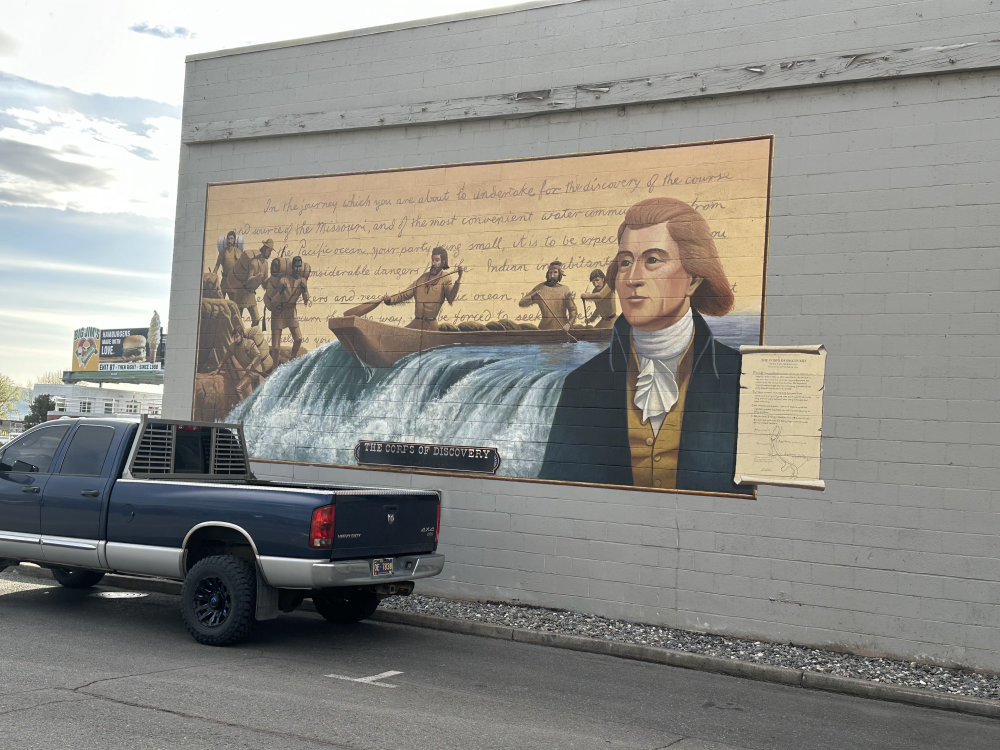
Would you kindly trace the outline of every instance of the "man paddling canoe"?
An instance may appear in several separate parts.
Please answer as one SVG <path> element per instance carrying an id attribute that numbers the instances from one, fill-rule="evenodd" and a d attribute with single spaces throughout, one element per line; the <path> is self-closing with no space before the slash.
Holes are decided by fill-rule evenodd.
<path id="1" fill-rule="evenodd" d="M 464 268 L 459 265 L 454 272 L 444 273 L 449 268 L 446 248 L 438 246 L 432 250 L 430 270 L 422 274 L 413 286 L 397 294 L 384 296 L 381 301 L 390 306 L 402 303 L 412 298 L 415 305 L 414 319 L 406 326 L 407 328 L 434 331 L 438 330 L 437 317 L 445 301 L 453 305 L 457 296 Z M 458 275 L 455 279 L 449 278 L 453 273 Z"/>

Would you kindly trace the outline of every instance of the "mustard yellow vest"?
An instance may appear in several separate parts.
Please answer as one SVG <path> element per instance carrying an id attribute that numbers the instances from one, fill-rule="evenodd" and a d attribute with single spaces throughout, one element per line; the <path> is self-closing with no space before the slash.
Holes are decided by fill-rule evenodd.
<path id="1" fill-rule="evenodd" d="M 639 368 L 635 351 L 631 350 L 626 395 L 633 482 L 634 486 L 676 489 L 679 446 L 687 391 L 693 367 L 693 353 L 690 344 L 678 364 L 677 377 L 679 393 L 677 402 L 666 416 L 658 434 L 654 437 L 651 424 L 642 422 L 642 411 L 634 403 Z"/>

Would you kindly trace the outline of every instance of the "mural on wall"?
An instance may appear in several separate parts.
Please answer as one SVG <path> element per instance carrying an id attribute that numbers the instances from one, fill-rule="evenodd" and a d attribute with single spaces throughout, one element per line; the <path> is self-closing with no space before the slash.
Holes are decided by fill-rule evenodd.
<path id="1" fill-rule="evenodd" d="M 772 137 L 511 161 L 209 185 L 194 410 L 196 420 L 243 420 L 253 456 L 269 459 L 346 466 L 372 466 L 674 490 L 753 495 L 754 487 L 734 484 L 741 344 L 761 344 Z"/>

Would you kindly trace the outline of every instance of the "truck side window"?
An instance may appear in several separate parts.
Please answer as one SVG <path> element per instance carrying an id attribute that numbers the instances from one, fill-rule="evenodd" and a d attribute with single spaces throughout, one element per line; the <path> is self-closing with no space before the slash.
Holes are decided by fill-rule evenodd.
<path id="1" fill-rule="evenodd" d="M 63 438 L 70 427 L 69 422 L 44 427 L 26 434 L 7 446 L 3 453 L 1 469 L 5 471 L 34 472 L 48 473 L 55 454 Z"/>
<path id="2" fill-rule="evenodd" d="M 73 437 L 65 456 L 59 473 L 65 475 L 98 476 L 100 475 L 114 435 L 113 427 L 94 425 L 81 425 Z"/>

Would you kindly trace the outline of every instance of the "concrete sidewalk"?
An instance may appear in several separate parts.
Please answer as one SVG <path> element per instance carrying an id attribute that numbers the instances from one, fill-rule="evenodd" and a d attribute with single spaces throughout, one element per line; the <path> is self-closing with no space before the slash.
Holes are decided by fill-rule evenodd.
<path id="1" fill-rule="evenodd" d="M 1000 719 L 1000 702 L 830 675 L 798 669 L 759 664 L 647 646 L 523 629 L 458 619 L 389 610 L 378 610 L 371 619 L 387 622 L 550 647 L 567 649 L 714 673 L 755 680 L 825 691 L 860 697 Z M 107 574 L 100 584 L 122 589 L 173 594 L 179 594 L 181 586 L 179 582 Z M 31 565 L 21 565 L 16 568 L 23 576 L 53 581 L 48 570 Z M 307 601 L 304 608 L 311 609 L 311 602 Z"/>

